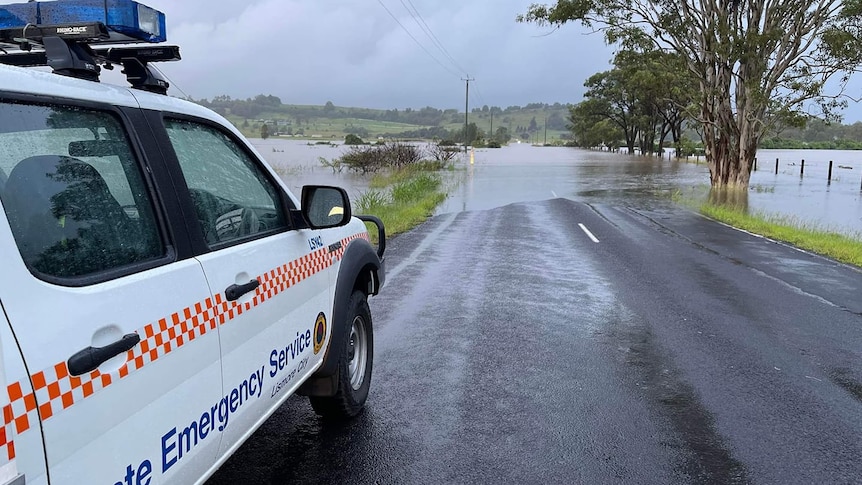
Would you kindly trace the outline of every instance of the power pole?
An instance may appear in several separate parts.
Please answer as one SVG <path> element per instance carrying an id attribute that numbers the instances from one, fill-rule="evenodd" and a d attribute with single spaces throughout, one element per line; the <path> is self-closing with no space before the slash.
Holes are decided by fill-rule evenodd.
<path id="1" fill-rule="evenodd" d="M 493 129 L 493 111 L 491 111 L 490 114 L 490 131 L 488 137 L 489 140 L 493 138 L 494 134 Z"/>
<path id="2" fill-rule="evenodd" d="M 467 153 L 468 140 L 467 139 L 468 135 L 469 111 L 469 83 L 476 79 L 467 77 L 461 79 L 466 82 L 465 108 L 464 148 L 464 152 Z"/>

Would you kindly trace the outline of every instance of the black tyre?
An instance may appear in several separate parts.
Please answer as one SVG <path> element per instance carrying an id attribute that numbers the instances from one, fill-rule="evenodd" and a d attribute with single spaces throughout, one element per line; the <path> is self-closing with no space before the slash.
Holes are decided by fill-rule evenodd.
<path id="1" fill-rule="evenodd" d="M 311 405 L 317 414 L 325 418 L 334 419 L 345 419 L 354 417 L 361 412 L 367 399 L 370 386 L 373 358 L 373 336 L 371 315 L 366 296 L 362 291 L 355 291 L 349 298 L 346 325 L 341 326 L 340 331 L 345 332 L 342 349 L 330 349 L 337 353 L 331 357 L 337 357 L 336 393 L 332 396 L 310 396 Z"/>

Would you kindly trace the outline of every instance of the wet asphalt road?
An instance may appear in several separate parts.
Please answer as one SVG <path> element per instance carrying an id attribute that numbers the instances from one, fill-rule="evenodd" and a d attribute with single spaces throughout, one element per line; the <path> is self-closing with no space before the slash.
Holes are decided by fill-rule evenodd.
<path id="1" fill-rule="evenodd" d="M 437 216 L 418 229 L 389 242 L 387 287 L 372 302 L 376 340 L 372 388 L 365 414 L 343 428 L 318 421 L 304 398 L 292 397 L 208 483 L 812 483 L 860 483 L 862 475 L 862 272 L 726 227 L 683 210 L 666 207 L 634 209 L 621 204 L 588 204 L 562 198 Z M 594 243 L 581 224 L 598 239 Z"/>

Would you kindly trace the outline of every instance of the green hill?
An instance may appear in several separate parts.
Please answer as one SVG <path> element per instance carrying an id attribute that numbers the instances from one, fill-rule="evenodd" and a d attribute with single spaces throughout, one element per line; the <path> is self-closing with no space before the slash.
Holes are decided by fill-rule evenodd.
<path id="1" fill-rule="evenodd" d="M 325 105 L 296 105 L 284 104 L 275 96 L 260 95 L 249 99 L 233 99 L 228 96 L 221 96 L 208 100 L 195 100 L 200 104 L 208 107 L 225 116 L 247 136 L 261 137 L 262 124 L 267 124 L 268 135 L 342 141 L 347 133 L 352 133 L 366 139 L 387 138 L 460 139 L 463 133 L 464 113 L 456 109 L 439 109 L 431 107 L 386 110 L 336 106 L 330 102 Z M 470 123 L 475 123 L 481 134 L 487 135 L 492 129 L 496 132 L 503 126 L 512 137 L 541 142 L 545 141 L 545 127 L 547 123 L 547 139 L 549 143 L 565 138 L 568 112 L 567 106 L 559 103 L 552 104 L 534 103 L 524 106 L 512 106 L 505 108 L 484 106 L 470 110 Z"/>

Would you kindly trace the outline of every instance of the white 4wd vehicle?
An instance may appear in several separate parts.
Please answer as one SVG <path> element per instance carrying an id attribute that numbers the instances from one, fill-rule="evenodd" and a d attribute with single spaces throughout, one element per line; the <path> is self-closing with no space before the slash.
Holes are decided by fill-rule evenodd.
<path id="1" fill-rule="evenodd" d="M 0 484 L 144 485 L 204 482 L 293 392 L 309 395 L 315 411 L 328 418 L 355 416 L 366 402 L 372 369 L 372 322 L 367 299 L 383 286 L 383 227 L 377 222 L 382 247 L 372 249 L 364 223 L 353 216 L 344 190 L 328 187 L 306 187 L 299 202 L 231 124 L 203 107 L 164 95 L 167 85 L 148 63 L 178 57 L 177 48 L 108 47 L 101 45 L 143 30 L 156 40 L 165 31 L 163 14 L 126 0 L 69 0 L 0 6 L 0 64 L 52 66 L 54 73 L 0 65 L 0 384 Z M 97 3 L 101 22 L 47 26 L 69 6 L 76 14 Z M 99 65 L 120 64 L 135 89 L 98 84 Z M 40 17 L 12 27 L 32 10 Z M 112 25 L 131 17 L 138 25 Z"/>

